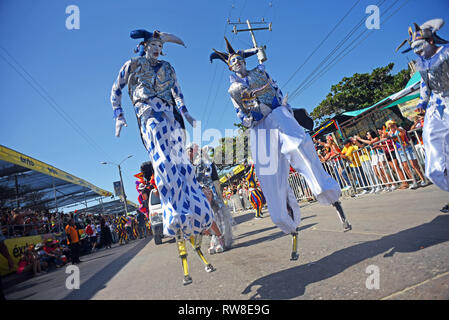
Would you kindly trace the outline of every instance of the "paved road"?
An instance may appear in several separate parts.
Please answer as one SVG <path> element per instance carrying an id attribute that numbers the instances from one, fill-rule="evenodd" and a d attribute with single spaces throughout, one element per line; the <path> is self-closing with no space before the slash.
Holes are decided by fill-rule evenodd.
<path id="1" fill-rule="evenodd" d="M 79 290 L 65 290 L 66 274 L 61 270 L 36 278 L 31 279 L 6 291 L 8 299 L 182 299 L 218 300 L 243 299 L 449 299 L 449 214 L 443 214 L 439 210 L 449 199 L 449 195 L 432 185 L 416 190 L 400 190 L 390 193 L 342 199 L 342 203 L 353 226 L 353 231 L 344 234 L 333 207 L 316 204 L 305 204 L 301 210 L 302 217 L 299 248 L 300 256 L 299 261 L 290 261 L 291 236 L 285 235 L 273 225 L 267 211 L 263 220 L 255 220 L 250 213 L 236 214 L 235 243 L 233 249 L 221 254 L 205 255 L 218 270 L 212 273 L 206 273 L 199 259 L 189 246 L 188 258 L 193 284 L 182 286 L 182 270 L 175 243 L 165 242 L 157 247 L 153 241 L 139 240 L 128 245 L 98 252 L 84 258 L 86 262 L 80 265 L 81 285 Z M 379 288 L 368 289 L 366 285 L 368 277 L 373 276 L 370 270 L 379 270 Z M 206 237 L 203 243 L 205 252 L 208 242 Z"/>

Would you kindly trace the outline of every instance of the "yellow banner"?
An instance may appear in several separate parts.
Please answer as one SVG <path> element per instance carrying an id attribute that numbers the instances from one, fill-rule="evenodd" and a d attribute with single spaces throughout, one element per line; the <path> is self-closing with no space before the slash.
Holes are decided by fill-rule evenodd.
<path id="1" fill-rule="evenodd" d="M 0 145 L 0 159 L 17 165 L 31 169 L 62 180 L 88 188 L 100 195 L 105 196 L 112 196 L 112 193 L 97 187 L 94 185 L 84 180 L 63 171 L 45 163 L 20 153 L 6 147 Z"/>
<path id="2" fill-rule="evenodd" d="M 0 273 L 2 276 L 16 271 L 20 260 L 26 249 L 31 245 L 35 245 L 38 243 L 44 242 L 49 238 L 56 239 L 56 234 L 45 234 L 44 235 L 30 236 L 26 237 L 10 238 L 5 240 L 4 242 L 14 262 L 14 266 L 13 270 L 9 270 L 7 260 L 0 254 Z"/>
<path id="3" fill-rule="evenodd" d="M 241 164 L 238 166 L 233 170 L 234 174 L 238 174 L 239 173 L 245 169 L 245 166 L 242 164 Z"/>

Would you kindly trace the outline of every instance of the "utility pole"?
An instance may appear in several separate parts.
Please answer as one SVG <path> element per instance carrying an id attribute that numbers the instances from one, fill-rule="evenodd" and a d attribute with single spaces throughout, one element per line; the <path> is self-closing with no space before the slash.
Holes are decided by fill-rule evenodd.
<path id="1" fill-rule="evenodd" d="M 101 164 L 110 164 L 114 165 L 118 167 L 120 179 L 121 189 L 123 197 L 124 207 L 125 211 L 124 215 L 127 216 L 128 211 L 127 204 L 127 200 L 124 187 L 121 170 L 121 164 L 126 160 L 132 157 L 132 155 L 131 155 L 126 158 L 122 160 L 119 164 L 117 164 L 109 162 L 101 162 Z"/>
<path id="2" fill-rule="evenodd" d="M 240 19 L 236 22 L 230 22 L 229 18 L 228 20 L 228 24 L 234 25 L 232 33 L 238 34 L 238 32 L 249 31 L 251 34 L 254 49 L 258 49 L 257 56 L 260 64 L 267 60 L 267 57 L 265 52 L 266 46 L 259 46 L 257 43 L 255 36 L 254 31 L 259 30 L 267 30 L 271 31 L 272 29 L 272 25 L 271 21 L 270 23 L 265 22 L 263 18 L 260 22 L 251 22 L 248 20 L 246 20 L 246 23 L 240 21 Z M 242 24 L 246 24 L 248 27 L 248 29 L 237 29 L 237 25 L 241 25 Z M 264 27 L 254 28 L 251 26 L 257 24 L 268 25 L 268 27 Z"/>
<path id="3" fill-rule="evenodd" d="M 120 179 L 122 192 L 123 196 L 125 211 L 125 216 L 126 216 L 128 212 L 127 205 L 127 200 L 124 188 L 122 176 L 121 169 L 120 165 L 118 165 Z"/>

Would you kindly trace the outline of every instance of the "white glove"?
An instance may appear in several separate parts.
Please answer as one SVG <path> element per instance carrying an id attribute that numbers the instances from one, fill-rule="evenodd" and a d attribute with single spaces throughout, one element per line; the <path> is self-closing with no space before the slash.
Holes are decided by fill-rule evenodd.
<path id="1" fill-rule="evenodd" d="M 116 129 L 115 133 L 116 137 L 120 137 L 120 132 L 122 127 L 125 126 L 126 128 L 127 124 L 123 114 L 120 114 L 116 119 Z"/>
<path id="2" fill-rule="evenodd" d="M 186 120 L 190 123 L 193 128 L 197 127 L 196 126 L 196 120 L 188 113 L 190 112 L 185 112 L 183 115 Z"/>

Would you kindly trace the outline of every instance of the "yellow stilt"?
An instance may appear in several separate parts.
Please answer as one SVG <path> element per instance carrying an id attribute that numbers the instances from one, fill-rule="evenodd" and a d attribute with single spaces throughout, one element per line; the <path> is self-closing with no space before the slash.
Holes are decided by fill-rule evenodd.
<path id="1" fill-rule="evenodd" d="M 192 246 L 195 250 L 198 255 L 205 265 L 205 268 L 206 272 L 212 272 L 216 270 L 206 259 L 203 254 L 201 250 L 202 236 L 200 233 L 199 235 L 193 236 L 190 237 L 190 242 Z"/>
<path id="2" fill-rule="evenodd" d="M 293 244 L 292 248 L 291 259 L 289 259 L 293 261 L 298 259 L 299 257 L 299 255 L 297 251 L 297 244 L 298 236 L 298 232 L 293 232 L 292 235 L 292 244 Z"/>
<path id="3" fill-rule="evenodd" d="M 192 279 L 189 274 L 187 259 L 187 252 L 184 238 L 182 238 L 182 235 L 178 235 L 177 243 L 179 255 L 181 259 L 184 275 L 183 284 L 186 285 L 192 283 Z"/>

